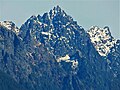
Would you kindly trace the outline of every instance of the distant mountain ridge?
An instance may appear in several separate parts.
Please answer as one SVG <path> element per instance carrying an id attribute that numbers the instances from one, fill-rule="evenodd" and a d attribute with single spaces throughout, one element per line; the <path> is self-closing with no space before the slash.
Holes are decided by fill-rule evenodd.
<path id="1" fill-rule="evenodd" d="M 56 6 L 48 13 L 44 13 L 41 17 L 40 15 L 36 16 L 32 16 L 22 25 L 20 29 L 16 26 L 13 22 L 9 21 L 0 22 L 0 70 L 8 74 L 19 84 L 29 90 L 85 90 L 90 89 L 97 90 L 95 89 L 102 90 L 120 90 L 120 82 L 119 84 L 120 78 L 120 40 L 116 40 L 112 36 L 108 27 L 100 28 L 96 26 L 92 26 L 88 31 L 85 31 L 83 27 L 78 25 L 76 21 L 74 21 L 72 17 L 68 15 L 58 6 Z"/>

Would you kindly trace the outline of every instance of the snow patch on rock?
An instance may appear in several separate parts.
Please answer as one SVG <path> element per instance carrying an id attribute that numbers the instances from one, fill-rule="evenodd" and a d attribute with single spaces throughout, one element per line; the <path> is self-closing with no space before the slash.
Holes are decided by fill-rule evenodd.
<path id="1" fill-rule="evenodd" d="M 107 53 L 109 53 L 111 48 L 115 45 L 116 41 L 111 35 L 111 34 L 108 27 L 107 26 L 103 28 L 100 28 L 96 26 L 93 26 L 90 28 L 91 29 L 86 32 L 89 34 L 91 41 L 98 52 L 101 56 L 105 56 L 109 54 Z"/>
<path id="2" fill-rule="evenodd" d="M 19 27 L 16 27 L 14 23 L 11 21 L 2 21 L 4 22 L 0 22 L 0 26 L 3 26 L 9 30 L 11 30 L 17 34 L 18 35 L 20 31 L 18 28 Z"/>
<path id="3" fill-rule="evenodd" d="M 74 69 L 78 67 L 78 61 L 76 60 L 70 60 L 70 56 L 67 54 L 66 56 L 58 58 L 57 61 L 58 62 L 64 61 L 65 62 L 69 62 L 67 63 L 71 62 L 72 64 L 71 68 L 72 67 Z"/>

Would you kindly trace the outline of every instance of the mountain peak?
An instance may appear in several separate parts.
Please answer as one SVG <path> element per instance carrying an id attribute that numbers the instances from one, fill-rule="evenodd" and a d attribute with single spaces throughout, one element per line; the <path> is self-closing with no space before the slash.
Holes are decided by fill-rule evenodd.
<path id="1" fill-rule="evenodd" d="M 109 32 L 109 27 L 107 26 L 103 27 L 105 28 L 100 28 L 97 26 L 92 26 L 88 32 L 87 32 L 90 36 L 91 41 L 98 52 L 101 56 L 105 56 L 109 53 L 111 48 L 113 47 L 116 42 L 116 41 L 111 35 L 110 30 Z"/>
<path id="2" fill-rule="evenodd" d="M 4 22 L 0 22 L 0 26 L 2 26 L 8 29 L 9 30 L 11 30 L 17 34 L 18 34 L 20 30 L 18 28 L 12 21 L 2 21 Z"/>
<path id="3" fill-rule="evenodd" d="M 63 14 L 61 15 L 66 16 L 66 12 L 65 14 L 64 10 L 62 10 L 60 6 L 57 5 L 57 6 L 50 10 L 49 14 L 51 19 L 54 19 L 52 18 L 58 14 Z"/>
<path id="4" fill-rule="evenodd" d="M 31 19 L 35 19 L 33 20 L 37 19 L 36 15 L 33 15 L 29 18 Z"/>
<path id="5" fill-rule="evenodd" d="M 54 7 L 53 10 L 55 10 L 60 11 L 61 9 L 62 8 L 58 5 Z"/>

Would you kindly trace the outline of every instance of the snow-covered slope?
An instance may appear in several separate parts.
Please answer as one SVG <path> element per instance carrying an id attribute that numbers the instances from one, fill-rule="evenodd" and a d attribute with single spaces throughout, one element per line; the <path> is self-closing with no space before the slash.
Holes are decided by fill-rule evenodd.
<path id="1" fill-rule="evenodd" d="M 107 53 L 109 53 L 111 48 L 113 47 L 116 42 L 116 40 L 112 37 L 108 27 L 107 26 L 103 28 L 100 28 L 96 26 L 93 26 L 90 28 L 91 29 L 86 32 L 90 35 L 90 37 L 91 41 L 98 52 L 101 56 L 105 56 L 109 54 Z"/>

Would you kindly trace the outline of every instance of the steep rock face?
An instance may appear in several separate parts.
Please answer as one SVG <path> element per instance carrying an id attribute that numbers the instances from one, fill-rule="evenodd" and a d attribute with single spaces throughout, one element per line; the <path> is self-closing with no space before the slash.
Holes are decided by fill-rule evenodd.
<path id="1" fill-rule="evenodd" d="M 27 90 L 21 86 L 16 82 L 15 81 L 15 80 L 8 75 L 1 71 L 0 72 L 0 90 Z"/>
<path id="2" fill-rule="evenodd" d="M 5 72 L 9 74 L 15 81 L 29 90 L 87 90 L 91 89 L 104 90 L 120 90 L 120 83 L 119 85 L 120 78 L 120 66 L 119 68 L 120 62 L 120 41 L 118 40 L 115 42 L 114 38 L 111 36 L 110 32 L 107 27 L 103 29 L 96 27 L 92 28 L 87 32 L 80 26 L 68 15 L 67 15 L 59 6 L 55 7 L 48 13 L 43 14 L 43 16 L 37 15 L 39 16 L 31 16 L 21 27 L 19 33 L 15 33 L 14 28 L 9 28 L 11 24 L 9 24 L 9 27 L 6 27 L 6 24 L 1 24 L 0 27 L 0 70 Z M 109 51 L 107 48 L 105 42 L 109 42 Z M 105 52 L 98 48 L 104 47 Z M 101 36 L 101 38 L 98 37 Z M 97 37 L 97 42 L 96 40 Z"/>
<path id="3" fill-rule="evenodd" d="M 33 40 L 29 34 L 27 37 L 27 38 L 26 42 L 25 42 L 11 30 L 6 29 L 4 26 L 0 26 L 0 37 L 1 35 L 0 44 L 0 70 L 3 71 L 8 74 L 18 83 L 22 86 L 26 88 L 28 90 L 36 90 L 43 89 L 47 90 L 48 88 L 51 90 L 54 88 L 58 90 L 59 90 L 59 86 L 57 85 L 56 84 L 55 81 L 57 81 L 58 76 L 56 72 L 60 72 L 55 70 L 60 68 L 56 63 L 52 55 L 49 54 L 46 50 L 43 45 L 38 44 L 37 42 L 33 42 Z M 27 40 L 29 40 L 32 42 L 27 42 Z M 55 80 L 54 82 L 51 80 Z M 54 87 L 51 86 L 55 85 Z M 62 69 L 62 68 L 59 69 L 63 70 Z M 64 76 L 64 73 L 63 74 Z M 62 77 L 62 74 L 61 75 Z"/>
<path id="4" fill-rule="evenodd" d="M 110 73 L 109 80 L 111 83 L 110 84 L 113 89 L 115 88 L 119 89 L 120 87 L 119 81 L 120 79 L 120 40 L 117 40 L 117 41 L 114 47 L 112 49 L 111 47 L 111 52 L 109 53 L 107 57 L 108 67 L 110 68 L 109 73 Z"/>

